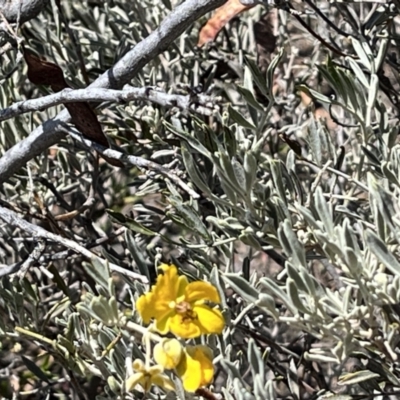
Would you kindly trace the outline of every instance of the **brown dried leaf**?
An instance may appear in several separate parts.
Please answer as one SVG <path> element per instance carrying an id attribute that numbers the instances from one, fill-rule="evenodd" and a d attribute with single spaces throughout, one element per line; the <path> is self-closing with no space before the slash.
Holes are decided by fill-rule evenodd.
<path id="1" fill-rule="evenodd" d="M 27 62 L 28 68 L 28 77 L 31 82 L 36 85 L 50 85 L 55 92 L 60 91 L 68 86 L 64 78 L 63 73 L 60 67 L 53 63 L 51 63 L 41 59 L 25 49 L 24 54 L 25 61 Z"/>
<path id="2" fill-rule="evenodd" d="M 68 110 L 71 116 L 71 123 L 81 132 L 83 136 L 107 148 L 110 147 L 107 139 L 98 120 L 96 115 L 88 103 L 82 102 L 76 102 L 72 103 L 65 103 L 64 105 Z M 65 80 L 61 68 L 57 65 L 41 59 L 25 49 L 24 56 L 28 66 L 28 77 L 30 81 L 36 85 L 49 85 L 55 93 L 69 87 Z M 123 167 L 125 165 L 119 161 L 113 160 L 107 157 L 101 156 L 111 164 L 115 166 Z"/>
<path id="3" fill-rule="evenodd" d="M 87 138 L 100 144 L 105 147 L 109 147 L 108 141 L 102 130 L 101 124 L 99 122 L 96 115 L 89 105 L 88 103 L 79 102 L 73 103 L 65 103 L 64 105 L 68 110 L 71 116 L 71 121 L 76 128 Z"/>
<path id="4" fill-rule="evenodd" d="M 239 0 L 228 0 L 224 5 L 217 9 L 215 13 L 201 29 L 199 35 L 198 46 L 200 47 L 209 42 L 214 41 L 217 35 L 228 22 L 236 16 L 244 11 L 253 7 L 253 5 L 247 6 L 241 4 Z"/>

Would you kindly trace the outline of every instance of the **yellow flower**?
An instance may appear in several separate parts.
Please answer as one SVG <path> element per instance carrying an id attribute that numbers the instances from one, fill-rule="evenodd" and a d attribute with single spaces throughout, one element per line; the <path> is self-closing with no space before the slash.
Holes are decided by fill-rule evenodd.
<path id="1" fill-rule="evenodd" d="M 210 349 L 206 346 L 199 345 L 197 346 L 189 346 L 185 349 L 184 356 L 175 370 L 182 380 L 184 389 L 189 392 L 194 392 L 201 387 L 207 385 L 212 381 L 214 373 L 214 368 L 212 362 L 212 354 Z"/>
<path id="2" fill-rule="evenodd" d="M 178 365 L 181 360 L 183 353 L 183 348 L 180 342 L 176 339 L 164 339 L 164 340 L 156 344 L 154 348 L 153 353 L 154 359 L 156 363 L 162 366 L 166 369 L 174 369 Z"/>
<path id="3" fill-rule="evenodd" d="M 146 368 L 142 360 L 136 359 L 133 363 L 133 368 L 136 372 L 126 380 L 126 390 L 129 391 L 135 388 L 136 385 L 140 384 L 145 392 L 149 391 L 151 386 L 154 385 L 158 386 L 166 390 L 171 391 L 175 390 L 175 386 L 171 379 L 162 373 L 163 371 L 163 366 L 157 365 Z"/>
<path id="4" fill-rule="evenodd" d="M 179 276 L 176 267 L 163 264 L 160 268 L 165 272 L 157 277 L 156 285 L 152 286 L 151 291 L 139 297 L 136 303 L 136 307 L 144 322 L 148 324 L 153 317 L 156 322 L 156 327 L 159 332 L 163 334 L 170 332 L 181 338 L 194 338 L 204 334 L 221 333 L 224 327 L 225 322 L 221 312 L 217 309 L 212 307 L 207 304 L 208 302 L 220 304 L 220 298 L 215 287 L 209 283 L 202 281 L 197 281 L 189 283 L 185 276 Z"/>
<path id="5" fill-rule="evenodd" d="M 160 365 L 167 369 L 175 369 L 176 373 L 182 380 L 184 389 L 190 392 L 194 392 L 201 387 L 207 385 L 212 381 L 214 373 L 214 368 L 212 362 L 212 351 L 206 346 L 200 345 L 183 347 L 177 339 L 165 339 L 154 347 L 154 360 Z"/>

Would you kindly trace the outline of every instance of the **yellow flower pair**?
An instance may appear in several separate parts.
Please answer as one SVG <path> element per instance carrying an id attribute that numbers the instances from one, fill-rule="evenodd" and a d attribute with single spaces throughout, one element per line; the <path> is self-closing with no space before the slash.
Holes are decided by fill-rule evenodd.
<path id="1" fill-rule="evenodd" d="M 156 283 L 149 292 L 139 297 L 136 303 L 136 307 L 143 320 L 147 324 L 154 320 L 156 329 L 162 334 L 171 333 L 182 339 L 190 339 L 198 337 L 204 334 L 220 334 L 224 327 L 225 323 L 222 313 L 217 307 L 221 302 L 217 289 L 209 283 L 203 281 L 189 282 L 185 276 L 179 276 L 176 266 L 163 264 L 160 268 L 164 273 L 158 276 Z M 127 391 L 139 384 L 147 391 L 153 383 L 167 390 L 173 390 L 173 383 L 167 376 L 162 373 L 164 369 L 171 369 L 181 378 L 184 389 L 190 392 L 194 392 L 201 387 L 209 384 L 213 380 L 214 370 L 212 362 L 212 351 L 206 346 L 184 346 L 176 339 L 164 339 L 154 347 L 153 358 L 158 365 L 146 368 L 141 360 L 136 360 L 133 366 L 136 372 L 126 381 Z"/>
<path id="2" fill-rule="evenodd" d="M 210 349 L 206 346 L 188 346 L 184 348 L 177 339 L 164 339 L 162 342 L 157 344 L 154 349 L 154 359 L 157 363 L 157 365 L 146 368 L 145 364 L 139 359 L 135 360 L 133 364 L 134 374 L 126 380 L 126 390 L 131 391 L 136 385 L 140 384 L 145 392 L 149 391 L 151 386 L 154 385 L 161 387 L 168 391 L 175 390 L 175 386 L 172 380 L 163 373 L 164 369 L 175 369 L 176 374 L 181 378 L 184 389 L 189 392 L 194 392 L 199 388 L 208 384 L 212 381 L 214 373 L 214 368 L 212 362 L 212 354 Z"/>
<path id="3" fill-rule="evenodd" d="M 165 272 L 158 276 L 156 285 L 152 286 L 151 291 L 143 295 L 137 300 L 136 307 L 146 325 L 154 318 L 156 328 L 162 335 L 170 332 L 183 339 L 196 338 L 203 334 L 220 334 L 224 328 L 225 322 L 221 311 L 209 305 L 211 303 L 220 304 L 220 298 L 216 288 L 209 283 L 202 281 L 197 281 L 189 283 L 186 276 L 179 276 L 175 266 L 162 265 L 160 268 Z"/>

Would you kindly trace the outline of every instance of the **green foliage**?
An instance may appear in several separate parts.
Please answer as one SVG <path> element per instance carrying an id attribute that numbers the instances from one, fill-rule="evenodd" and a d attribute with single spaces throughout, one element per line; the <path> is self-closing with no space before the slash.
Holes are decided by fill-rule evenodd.
<path id="1" fill-rule="evenodd" d="M 161 163 L 200 195 L 198 199 L 190 196 L 157 172 L 133 168 L 115 169 L 69 138 L 31 161 L 0 188 L 0 203 L 20 213 L 25 219 L 91 250 L 96 256 L 89 262 L 83 256 L 50 241 L 24 278 L 16 274 L 0 279 L 0 325 L 2 376 L 0 396 L 11 399 L 12 391 L 44 398 L 48 393 L 72 399 L 72 392 L 99 399 L 141 398 L 142 393 L 125 391 L 125 382 L 133 359 L 146 359 L 135 302 L 155 281 L 159 262 L 172 262 L 189 280 L 206 279 L 218 288 L 227 325 L 222 335 L 203 339 L 213 350 L 216 373 L 211 395 L 222 395 L 225 400 L 302 398 L 323 399 L 359 399 L 375 393 L 399 393 L 400 261 L 400 146 L 398 138 L 398 83 L 388 71 L 400 69 L 390 52 L 395 50 L 398 10 L 396 5 L 349 4 L 314 1 L 332 22 L 328 25 L 314 9 L 309 22 L 315 28 L 325 26 L 340 52 L 331 52 L 320 42 L 302 58 L 291 38 L 317 39 L 292 25 L 297 14 L 277 13 L 279 46 L 266 69 L 256 60 L 258 40 L 248 33 L 266 10 L 259 5 L 227 26 L 214 45 L 199 50 L 195 46 L 203 18 L 158 57 L 148 63 L 130 84 L 137 86 L 158 86 L 168 92 L 188 94 L 200 82 L 219 107 L 211 117 L 137 101 L 127 104 L 102 104 L 96 111 L 109 140 L 129 154 Z M 84 87 L 113 65 L 126 51 L 155 29 L 178 2 L 148 0 L 137 2 L 116 0 L 103 2 L 61 2 L 66 18 L 79 46 L 74 45 L 53 2 L 37 18 L 25 24 L 20 32 L 27 46 L 61 66 L 72 87 Z M 47 88 L 31 86 L 17 49 L 6 49 L 0 69 L 0 107 L 5 108 L 15 101 L 47 95 Z M 0 122 L 0 150 L 2 154 L 29 135 L 30 131 L 63 109 L 59 106 Z M 11 225 L 0 224 L 0 261 L 7 266 L 26 259 L 35 249 L 37 239 Z M 180 386 L 174 394 L 155 387 L 146 396 L 151 399 L 200 398 L 201 394 L 186 394 Z M 137 278 L 114 272 L 113 265 L 136 273 Z M 19 389 L 12 389 L 10 370 L 17 377 Z M 90 207 L 80 210 L 89 197 L 95 200 Z M 309 96 L 310 104 L 302 103 L 299 93 Z M 79 210 L 73 218 L 58 217 Z M 86 68 L 80 67 L 80 51 Z"/>

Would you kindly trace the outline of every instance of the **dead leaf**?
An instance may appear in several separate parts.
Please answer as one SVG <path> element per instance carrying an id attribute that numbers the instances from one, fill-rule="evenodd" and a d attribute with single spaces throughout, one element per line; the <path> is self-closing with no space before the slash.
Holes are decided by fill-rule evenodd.
<path id="1" fill-rule="evenodd" d="M 25 61 L 27 62 L 28 68 L 28 78 L 33 84 L 38 85 L 44 85 L 52 87 L 53 91 L 57 92 L 68 87 L 63 75 L 61 68 L 57 65 L 46 61 L 41 59 L 25 49 L 24 54 Z"/>
<path id="2" fill-rule="evenodd" d="M 101 125 L 98 120 L 96 115 L 89 105 L 88 103 L 78 102 L 80 103 L 64 103 L 65 106 L 68 110 L 71 116 L 71 122 L 84 136 L 93 141 L 100 144 L 105 147 L 109 148 L 109 144 L 107 139 L 105 135 L 102 130 Z"/>
<path id="3" fill-rule="evenodd" d="M 65 80 L 62 70 L 58 65 L 51 63 L 36 56 L 24 48 L 24 57 L 28 67 L 28 77 L 31 82 L 36 85 L 46 85 L 51 87 L 54 92 L 58 92 L 69 87 Z M 84 102 L 75 102 L 71 103 L 63 103 L 68 110 L 71 116 L 71 122 L 82 134 L 85 137 L 107 148 L 110 148 L 107 138 L 104 133 L 96 115 L 89 104 Z M 119 161 L 110 159 L 107 157 L 101 156 L 111 164 L 115 166 L 123 167 L 125 165 Z"/>
<path id="4" fill-rule="evenodd" d="M 224 5 L 217 9 L 214 14 L 201 29 L 199 34 L 198 47 L 200 47 L 209 42 L 214 41 L 217 35 L 228 22 L 236 16 L 244 11 L 253 7 L 255 5 L 246 6 L 241 4 L 239 0 L 228 0 Z"/>

